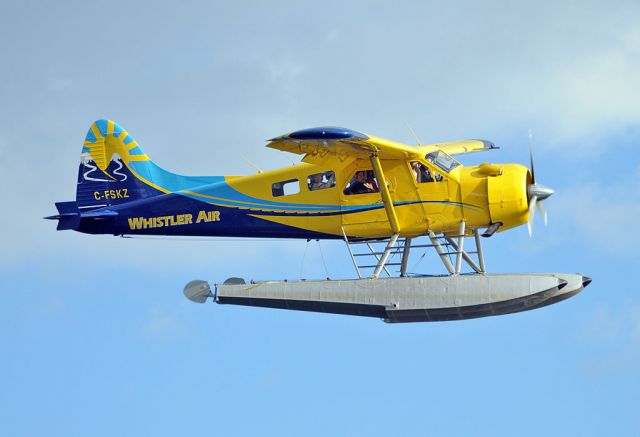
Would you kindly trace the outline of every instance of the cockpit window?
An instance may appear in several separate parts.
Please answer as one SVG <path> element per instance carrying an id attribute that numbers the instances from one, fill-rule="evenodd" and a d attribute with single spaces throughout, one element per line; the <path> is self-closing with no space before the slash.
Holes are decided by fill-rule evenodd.
<path id="1" fill-rule="evenodd" d="M 455 168 L 461 164 L 449 155 L 441 150 L 440 150 L 429 153 L 424 158 L 445 172 L 448 173 Z"/>

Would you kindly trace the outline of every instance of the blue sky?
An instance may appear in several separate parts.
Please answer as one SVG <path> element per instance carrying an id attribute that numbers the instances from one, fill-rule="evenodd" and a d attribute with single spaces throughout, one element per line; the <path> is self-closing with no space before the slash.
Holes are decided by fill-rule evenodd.
<path id="1" fill-rule="evenodd" d="M 640 239 L 635 231 L 640 210 L 640 7 L 637 2 L 366 2 L 126 2 L 94 3 L 66 1 L 53 6 L 40 1 L 5 4 L 0 19 L 0 46 L 4 61 L 0 73 L 0 177 L 2 181 L 0 227 L 4 250 L 0 251 L 0 434 L 9 436 L 270 435 L 639 435 L 637 408 L 640 401 L 640 305 L 635 279 Z M 411 144 L 408 122 L 423 142 L 486 137 L 502 149 L 464 161 L 528 162 L 527 129 L 536 133 L 536 177 L 557 192 L 544 203 L 551 217 L 546 229 L 538 219 L 531 240 L 524 227 L 490 238 L 484 245 L 489 270 L 580 272 L 595 280 L 582 294 L 555 306 L 508 316 L 450 323 L 387 325 L 377 320 L 264 309 L 191 304 L 181 295 L 184 284 L 195 277 L 219 282 L 230 276 L 261 279 L 325 277 L 318 242 L 276 241 L 125 239 L 55 231 L 55 225 L 40 218 L 54 213 L 54 201 L 73 200 L 79 155 L 88 125 L 105 116 L 124 126 L 160 166 L 184 174 L 252 174 L 243 156 L 268 169 L 289 165 L 296 157 L 263 148 L 265 139 L 297 129 L 335 124 Z M 339 243 L 321 242 L 330 277 L 353 277 L 345 248 Z M 418 268 L 437 268 L 437 260 L 427 255 Z"/>

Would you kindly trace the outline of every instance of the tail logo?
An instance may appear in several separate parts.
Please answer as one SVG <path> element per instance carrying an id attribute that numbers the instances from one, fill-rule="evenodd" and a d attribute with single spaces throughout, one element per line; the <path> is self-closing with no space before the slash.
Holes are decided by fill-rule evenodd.
<path id="1" fill-rule="evenodd" d="M 84 167 L 82 175 L 83 180 L 95 182 L 105 182 L 109 183 L 116 182 L 123 182 L 128 179 L 128 175 L 121 172 L 124 167 L 124 163 L 118 153 L 114 153 L 111 158 L 110 163 L 104 171 L 99 169 L 95 161 L 89 153 L 83 153 L 81 157 L 81 162 Z"/>

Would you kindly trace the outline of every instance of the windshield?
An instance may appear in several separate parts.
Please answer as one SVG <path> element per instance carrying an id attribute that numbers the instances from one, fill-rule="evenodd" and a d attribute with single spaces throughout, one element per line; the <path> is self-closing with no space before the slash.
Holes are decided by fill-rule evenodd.
<path id="1" fill-rule="evenodd" d="M 445 172 L 448 173 L 456 167 L 461 164 L 449 155 L 441 150 L 437 150 L 439 151 L 432 152 L 426 155 L 425 158 L 427 161 L 433 164 Z"/>

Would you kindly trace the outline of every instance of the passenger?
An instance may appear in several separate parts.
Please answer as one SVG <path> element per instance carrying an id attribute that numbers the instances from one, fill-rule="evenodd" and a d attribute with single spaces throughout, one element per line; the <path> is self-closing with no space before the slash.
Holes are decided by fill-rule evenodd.
<path id="1" fill-rule="evenodd" d="M 415 161 L 410 163 L 415 176 L 417 182 L 419 183 L 434 182 L 430 172 L 428 167 L 419 162 Z"/>
<path id="2" fill-rule="evenodd" d="M 370 170 L 366 172 L 367 178 L 367 183 L 372 186 L 373 192 L 379 192 L 379 188 L 375 178 L 374 173 L 372 170 Z"/>
<path id="3" fill-rule="evenodd" d="M 333 171 L 329 172 L 315 174 L 311 176 L 312 181 L 309 187 L 310 191 L 328 188 L 335 186 L 335 175 Z M 324 176 L 327 176 L 327 180 L 323 182 Z"/>
<path id="4" fill-rule="evenodd" d="M 348 188 L 345 189 L 345 194 L 356 194 L 373 193 L 377 191 L 377 185 L 373 185 L 376 183 L 367 180 L 366 171 L 357 171 Z"/>
<path id="5" fill-rule="evenodd" d="M 421 168 L 421 181 L 424 182 L 433 182 L 434 180 L 429 169 L 426 165 L 420 164 Z"/>
<path id="6" fill-rule="evenodd" d="M 313 174 L 311 178 L 311 182 L 309 186 L 310 191 L 326 188 L 326 184 L 323 180 L 323 175 L 321 174 Z"/>

